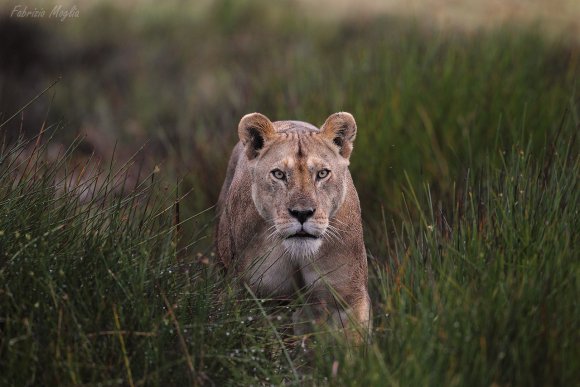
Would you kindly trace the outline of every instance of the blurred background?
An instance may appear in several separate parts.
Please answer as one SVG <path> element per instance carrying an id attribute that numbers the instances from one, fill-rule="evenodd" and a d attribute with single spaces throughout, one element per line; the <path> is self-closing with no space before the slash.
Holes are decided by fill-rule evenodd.
<path id="1" fill-rule="evenodd" d="M 44 1 L 8 0 L 0 5 L 0 121 L 4 123 L 0 134 L 9 142 L 21 135 L 32 136 L 50 126 L 55 159 L 78 135 L 84 139 L 75 156 L 80 162 L 94 155 L 93 162 L 113 160 L 120 167 L 138 151 L 131 174 L 135 180 L 139 170 L 161 169 L 158 175 L 190 194 L 181 204 L 185 214 L 197 213 L 213 205 L 220 190 L 231 148 L 235 144 L 237 123 L 245 113 L 259 111 L 273 120 L 296 119 L 319 125 L 334 111 L 350 111 L 357 119 L 359 130 L 351 166 L 361 199 L 370 247 L 383 243 L 385 224 L 389 228 L 405 213 L 404 188 L 425 182 L 442 209 L 453 204 L 451 198 L 457 196 L 467 173 L 476 173 L 484 161 L 500 162 L 502 149 L 530 146 L 531 151 L 542 149 L 567 115 L 578 122 L 580 51 L 580 2 L 573 0 L 505 0 L 499 1 L 409 0 L 317 1 L 295 0 L 103 1 Z M 21 108 L 58 79 L 58 82 L 20 113 Z M 211 222 L 211 212 L 197 218 L 200 223 Z"/>

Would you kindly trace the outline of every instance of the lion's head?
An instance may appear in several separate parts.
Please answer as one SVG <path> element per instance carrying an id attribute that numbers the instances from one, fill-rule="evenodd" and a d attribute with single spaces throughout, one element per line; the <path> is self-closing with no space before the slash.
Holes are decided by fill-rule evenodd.
<path id="1" fill-rule="evenodd" d="M 290 121 L 272 122 L 262 114 L 254 113 L 243 117 L 237 129 L 246 154 L 251 175 L 251 189 L 252 199 L 258 212 L 270 228 L 270 238 L 281 241 L 288 253 L 294 257 L 312 256 L 318 251 L 324 239 L 332 240 L 338 226 L 332 224 L 333 216 L 345 200 L 349 160 L 357 130 L 355 120 L 350 113 L 336 113 L 330 116 L 320 129 L 304 122 Z"/>

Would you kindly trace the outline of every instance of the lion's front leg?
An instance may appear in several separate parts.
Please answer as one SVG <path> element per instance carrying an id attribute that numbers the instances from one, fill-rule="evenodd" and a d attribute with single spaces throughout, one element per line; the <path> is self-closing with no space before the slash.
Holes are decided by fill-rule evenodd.
<path id="1" fill-rule="evenodd" d="M 344 308 L 336 307 L 330 317 L 332 325 L 342 330 L 341 332 L 348 341 L 355 344 L 360 344 L 368 341 L 372 330 L 371 321 L 371 316 L 370 301 L 366 290 L 356 297 L 356 301 L 351 300 L 350 304 Z"/>
<path id="2" fill-rule="evenodd" d="M 340 287 L 333 288 L 331 284 L 323 286 L 317 286 L 304 295 L 304 305 L 297 310 L 293 315 L 294 331 L 295 335 L 305 335 L 317 331 L 330 331 L 342 336 L 350 343 L 359 344 L 367 341 L 370 336 L 371 328 L 371 315 L 369 298 L 366 289 L 362 289 L 356 292 L 340 292 Z"/>

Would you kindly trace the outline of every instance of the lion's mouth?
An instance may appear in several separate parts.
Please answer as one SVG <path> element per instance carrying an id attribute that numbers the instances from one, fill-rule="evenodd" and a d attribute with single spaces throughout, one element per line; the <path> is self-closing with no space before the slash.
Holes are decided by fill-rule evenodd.
<path id="1" fill-rule="evenodd" d="M 295 238 L 307 238 L 318 239 L 318 237 L 314 235 L 310 234 L 303 230 L 300 231 L 290 236 L 286 239 Z"/>

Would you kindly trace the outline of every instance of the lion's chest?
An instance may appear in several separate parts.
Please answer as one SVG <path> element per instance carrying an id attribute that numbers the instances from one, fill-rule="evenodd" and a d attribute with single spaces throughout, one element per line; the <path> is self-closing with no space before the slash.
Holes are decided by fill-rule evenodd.
<path id="1" fill-rule="evenodd" d="M 292 261 L 282 246 L 270 247 L 265 247 L 265 244 L 255 241 L 252 245 L 248 247 L 244 253 L 244 258 L 245 264 L 243 270 L 245 279 L 255 293 L 263 297 L 290 297 L 300 287 L 301 277 L 300 269 Z"/>

